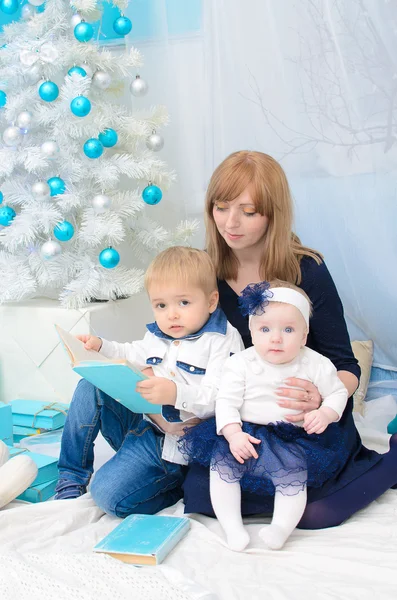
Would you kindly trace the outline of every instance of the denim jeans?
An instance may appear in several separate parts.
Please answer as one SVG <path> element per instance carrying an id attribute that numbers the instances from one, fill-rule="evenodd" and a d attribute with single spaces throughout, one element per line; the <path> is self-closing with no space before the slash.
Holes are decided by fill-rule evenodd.
<path id="1" fill-rule="evenodd" d="M 134 513 L 153 514 L 173 504 L 182 497 L 181 487 L 184 477 L 185 467 L 161 459 L 164 435 L 141 416 L 141 414 L 135 414 L 82 378 L 77 386 L 68 413 L 63 433 L 59 463 L 59 478 L 56 491 L 58 492 L 72 484 L 87 486 L 93 473 L 94 443 L 99 431 L 117 453 L 96 472 L 90 490 L 93 498 L 99 507 L 108 513 L 122 518 Z"/>

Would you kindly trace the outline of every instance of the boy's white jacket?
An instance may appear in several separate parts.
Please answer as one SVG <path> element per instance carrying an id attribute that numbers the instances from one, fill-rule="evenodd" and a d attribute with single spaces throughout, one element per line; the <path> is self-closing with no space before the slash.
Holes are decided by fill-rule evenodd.
<path id="1" fill-rule="evenodd" d="M 218 308 L 200 331 L 182 339 L 173 339 L 161 332 L 156 323 L 147 325 L 148 330 L 142 340 L 126 343 L 103 340 L 100 352 L 108 358 L 125 358 L 141 370 L 151 366 L 155 376 L 167 378 L 175 382 L 177 390 L 175 407 L 164 406 L 162 411 L 165 419 L 170 422 L 187 421 L 195 416 L 205 420 L 215 414 L 215 402 L 225 361 L 233 354 L 245 349 L 240 334 L 227 320 L 223 312 Z M 180 453 L 177 446 L 178 436 L 166 434 L 162 454 L 163 459 L 181 464 L 187 463 Z"/>

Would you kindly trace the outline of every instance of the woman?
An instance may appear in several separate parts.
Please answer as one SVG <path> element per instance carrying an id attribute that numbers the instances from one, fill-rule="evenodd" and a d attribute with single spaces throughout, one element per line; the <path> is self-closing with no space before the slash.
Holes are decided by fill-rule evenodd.
<path id="1" fill-rule="evenodd" d="M 292 205 L 288 182 L 280 165 L 268 155 L 259 152 L 241 151 L 232 154 L 221 163 L 212 176 L 207 193 L 206 212 L 207 249 L 217 269 L 221 306 L 230 322 L 240 331 L 246 347 L 252 346 L 247 317 L 241 315 L 238 305 L 239 294 L 249 284 L 265 280 L 280 279 L 296 284 L 306 292 L 313 304 L 313 315 L 306 345 L 330 359 L 335 365 L 340 379 L 348 390 L 350 398 L 338 426 L 344 428 L 348 443 L 349 457 L 345 465 L 320 489 L 308 489 L 308 505 L 298 527 L 312 529 L 330 527 L 339 524 L 397 483 L 397 435 L 391 439 L 390 450 L 385 456 L 366 449 L 362 444 L 352 418 L 352 396 L 358 385 L 360 370 L 351 348 L 341 302 L 332 279 L 320 254 L 302 245 L 296 235 L 292 233 Z M 322 399 L 317 388 L 308 380 L 289 379 L 284 383 L 295 388 L 279 388 L 280 406 L 302 410 L 300 414 L 288 417 L 291 422 L 300 421 L 304 412 L 318 408 Z M 213 515 L 209 494 L 208 468 L 191 465 L 184 486 L 186 512 L 198 512 Z M 274 501 L 271 497 L 242 493 L 242 515 L 250 515 L 272 511 Z"/>

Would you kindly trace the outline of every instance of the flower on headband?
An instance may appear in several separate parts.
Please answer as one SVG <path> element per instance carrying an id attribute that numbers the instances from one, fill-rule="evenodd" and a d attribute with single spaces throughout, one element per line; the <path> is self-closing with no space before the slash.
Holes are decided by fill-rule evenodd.
<path id="1" fill-rule="evenodd" d="M 273 292 L 269 291 L 270 284 L 266 281 L 254 284 L 250 284 L 243 290 L 241 295 L 238 300 L 241 312 L 244 316 L 249 315 L 261 315 L 265 313 L 265 308 L 269 303 L 269 299 L 273 297 Z"/>

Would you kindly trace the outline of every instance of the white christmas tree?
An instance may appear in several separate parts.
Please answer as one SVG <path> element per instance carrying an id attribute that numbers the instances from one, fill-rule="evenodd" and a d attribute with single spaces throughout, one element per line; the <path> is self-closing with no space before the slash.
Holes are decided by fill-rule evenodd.
<path id="1" fill-rule="evenodd" d="M 115 98 L 127 83 L 133 96 L 145 95 L 147 83 L 135 73 L 142 64 L 141 54 L 134 48 L 116 54 L 97 44 L 91 23 L 100 17 L 101 4 L 91 0 L 47 0 L 43 12 L 36 10 L 45 0 L 32 0 L 22 8 L 22 20 L 4 27 L 0 51 L 0 121 L 3 143 L 0 152 L 0 303 L 45 295 L 59 298 L 63 306 L 74 308 L 94 299 L 111 299 L 136 293 L 142 286 L 142 269 L 125 267 L 117 249 L 123 241 L 130 243 L 134 257 L 146 259 L 165 247 L 177 243 L 186 243 L 195 229 L 196 223 L 182 222 L 172 232 L 149 219 L 147 204 L 156 205 L 175 176 L 155 154 L 164 143 L 157 129 L 167 124 L 168 116 L 164 107 L 155 107 L 146 112 L 133 112 Z M 127 35 L 131 28 L 131 21 L 122 15 L 112 25 L 118 34 Z M 125 11 L 128 0 L 113 0 L 114 5 Z M 18 0 L 2 0 L 2 6 L 7 7 Z"/>

